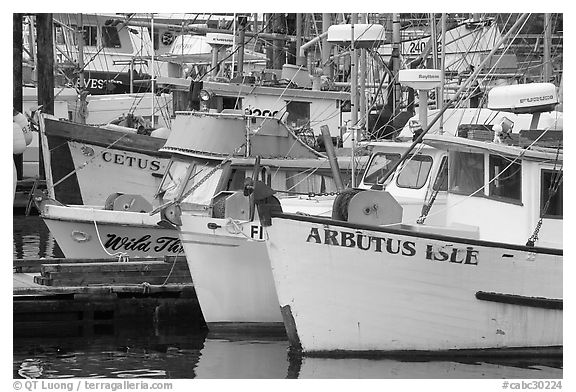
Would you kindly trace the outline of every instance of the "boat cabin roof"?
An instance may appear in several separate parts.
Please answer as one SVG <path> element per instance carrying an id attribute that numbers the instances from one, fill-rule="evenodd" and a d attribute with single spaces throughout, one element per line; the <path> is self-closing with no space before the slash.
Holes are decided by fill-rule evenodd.
<path id="1" fill-rule="evenodd" d="M 562 148 L 559 153 L 556 149 L 548 148 L 550 149 L 539 148 L 538 150 L 526 149 L 515 146 L 487 141 L 483 141 L 475 140 L 459 137 L 444 135 L 432 135 L 426 135 L 423 140 L 424 143 L 441 150 L 450 150 L 463 152 L 486 153 L 491 153 L 514 158 L 520 156 L 523 160 L 548 161 L 552 160 L 561 162 L 563 158 Z"/>

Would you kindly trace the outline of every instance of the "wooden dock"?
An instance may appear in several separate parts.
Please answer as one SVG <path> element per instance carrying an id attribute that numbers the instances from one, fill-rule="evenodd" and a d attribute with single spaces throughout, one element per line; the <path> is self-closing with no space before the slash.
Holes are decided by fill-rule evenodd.
<path id="1" fill-rule="evenodd" d="M 144 258 L 121 261 L 117 259 L 44 259 L 13 260 L 13 293 L 14 336 L 35 336 L 39 334 L 53 336 L 84 336 L 112 331 L 124 324 L 146 329 L 172 328 L 178 324 L 191 330 L 206 328 L 185 258 L 170 257 L 165 259 L 154 259 Z"/>

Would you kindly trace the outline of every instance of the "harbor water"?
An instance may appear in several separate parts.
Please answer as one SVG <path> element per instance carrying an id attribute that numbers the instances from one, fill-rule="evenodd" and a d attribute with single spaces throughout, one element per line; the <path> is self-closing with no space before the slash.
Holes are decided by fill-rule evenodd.
<path id="1" fill-rule="evenodd" d="M 15 331 L 13 335 L 13 378 L 44 378 L 48 379 L 77 378 L 237 379 L 278 379 L 293 378 L 316 379 L 563 379 L 563 357 L 503 358 L 468 358 L 432 360 L 416 357 L 366 359 L 356 358 L 307 358 L 291 353 L 286 336 L 262 336 L 240 332 L 232 334 L 214 333 L 193 325 L 174 325 L 162 328 L 141 327 L 132 323 L 128 325 L 114 324 L 105 329 L 85 330 L 80 333 L 63 333 L 61 328 L 51 328 L 48 324 L 41 335 L 23 336 Z M 15 259 L 64 257 L 39 216 L 14 215 L 13 228 L 13 255 Z"/>

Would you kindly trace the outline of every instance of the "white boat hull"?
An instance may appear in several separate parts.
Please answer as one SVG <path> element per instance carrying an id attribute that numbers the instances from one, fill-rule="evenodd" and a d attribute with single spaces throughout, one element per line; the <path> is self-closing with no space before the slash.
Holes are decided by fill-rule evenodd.
<path id="1" fill-rule="evenodd" d="M 169 160 L 146 154 L 103 147 L 70 141 L 68 144 L 75 168 L 82 168 L 76 171 L 76 176 L 84 205 L 103 205 L 107 198 L 113 193 L 138 194 L 148 201 L 152 201 L 159 186 Z"/>
<path id="2" fill-rule="evenodd" d="M 266 228 L 268 250 L 279 301 L 291 344 L 306 353 L 402 351 L 422 350 L 427 351 L 562 346 L 562 251 L 530 252 L 519 246 L 500 247 L 494 243 L 388 229 L 364 230 L 354 225 L 318 219 L 283 215 L 272 219 L 272 226 Z M 532 304 L 502 303 L 520 299 Z M 543 303 L 554 303 L 548 309 Z"/>
<path id="3" fill-rule="evenodd" d="M 240 225 L 234 225 L 222 219 L 182 214 L 182 229 L 179 234 L 184 249 L 200 306 L 207 324 L 209 328 L 231 328 L 235 325 L 242 327 L 262 327 L 266 325 L 283 329 L 282 318 L 266 249 L 263 239 L 263 230 L 258 224 L 253 222 Z M 213 230 L 208 228 L 209 222 L 220 227 Z"/>
<path id="4" fill-rule="evenodd" d="M 164 228 L 157 225 L 158 217 L 151 217 L 146 213 L 112 211 L 79 207 L 56 206 L 50 205 L 43 208 L 42 217 L 66 258 L 104 258 L 125 255 L 132 257 L 158 257 L 184 255 L 176 230 Z"/>
<path id="5" fill-rule="evenodd" d="M 259 329 L 268 327 L 284 329 L 283 321 L 277 297 L 264 238 L 263 228 L 257 222 L 241 222 L 228 219 L 222 219 L 183 213 L 181 217 L 182 221 L 182 228 L 179 233 L 201 308 L 208 327 L 212 329 L 223 329 L 242 328 Z M 329 214 L 331 210 L 332 198 L 320 197 L 313 199 L 289 198 L 281 199 L 282 209 L 293 212 L 304 210 L 308 213 L 321 214 Z M 216 229 L 209 229 L 208 224 L 212 225 Z"/>

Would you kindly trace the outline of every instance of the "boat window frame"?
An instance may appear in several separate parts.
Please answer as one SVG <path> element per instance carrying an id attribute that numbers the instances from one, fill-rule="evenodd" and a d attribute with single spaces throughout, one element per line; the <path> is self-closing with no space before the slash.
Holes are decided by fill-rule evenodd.
<path id="1" fill-rule="evenodd" d="M 414 154 L 409 156 L 405 162 L 397 172 L 397 174 L 395 177 L 395 182 L 397 187 L 403 189 L 415 189 L 413 190 L 421 189 L 428 183 L 434 162 L 433 156 L 426 154 L 420 154 Z M 421 162 L 420 165 L 421 167 L 423 162 L 428 161 L 430 164 L 426 173 L 424 182 L 419 186 L 417 186 L 417 181 L 415 186 L 410 186 L 400 185 L 399 181 L 404 171 L 404 168 L 412 162 L 418 160 Z M 420 174 L 418 174 L 416 179 L 420 178 Z"/>
<path id="2" fill-rule="evenodd" d="M 486 167 L 485 156 L 487 155 L 482 152 L 475 152 L 454 150 L 449 152 L 448 165 L 449 169 L 448 184 L 448 188 L 447 192 L 458 195 L 470 197 L 488 197 L 485 193 L 486 185 Z M 456 166 L 462 161 L 457 157 L 464 154 L 475 155 L 481 157 L 482 170 L 481 180 L 482 178 L 482 186 L 479 190 L 477 187 L 473 190 L 462 190 L 456 189 L 454 184 L 456 173 Z"/>
<path id="3" fill-rule="evenodd" d="M 517 186 L 519 194 L 518 198 L 506 196 L 496 195 L 492 194 L 493 190 L 493 185 L 496 180 L 500 180 L 501 177 L 493 181 L 495 174 L 492 169 L 493 169 L 492 158 L 501 158 L 509 162 L 505 167 L 508 166 L 513 159 L 508 157 L 494 154 L 488 154 L 488 182 L 487 187 L 485 186 L 488 190 L 488 195 L 486 195 L 487 198 L 499 201 L 517 205 L 523 205 L 522 200 L 523 195 L 522 188 L 522 173 L 523 173 L 521 160 L 517 162 L 513 162 L 512 165 L 519 165 L 519 182 Z"/>
<path id="4" fill-rule="evenodd" d="M 552 175 L 559 170 L 556 170 L 545 168 L 540 169 L 540 190 L 539 194 L 540 198 L 539 207 L 539 217 L 546 219 L 563 220 L 563 183 L 560 184 L 560 188 L 558 192 L 554 197 L 558 197 L 560 194 L 561 215 L 543 214 L 543 208 L 545 203 L 547 199 L 548 189 L 544 187 L 544 175 Z"/>
<path id="5" fill-rule="evenodd" d="M 109 49 L 121 49 L 122 45 L 120 35 L 118 29 L 114 26 L 109 26 L 103 25 L 100 30 L 102 41 L 102 47 Z M 115 34 L 110 35 L 109 31 L 114 31 Z M 106 36 L 112 42 L 107 42 L 107 41 Z"/>
<path id="6" fill-rule="evenodd" d="M 390 165 L 391 166 L 395 164 L 395 162 L 399 161 L 401 157 L 401 153 L 393 152 L 378 151 L 373 153 L 367 165 L 361 182 L 365 185 L 385 185 L 385 183 L 389 183 L 392 179 L 393 176 L 390 176 L 386 181 L 382 182 L 377 179 L 376 177 L 376 181 L 369 181 L 371 182 L 366 181 L 368 176 L 369 171 L 375 159 L 379 156 L 385 155 L 388 160 L 388 155 L 397 157 L 397 160 L 391 160 L 389 164 L 386 165 L 387 169 Z M 385 173 L 384 171 L 382 174 L 388 173 L 388 168 Z M 372 174 L 376 173 L 376 171 L 373 173 Z M 380 170 L 382 169 L 377 169 Z"/>
<path id="7" fill-rule="evenodd" d="M 185 175 L 188 179 L 190 172 L 194 165 L 186 159 L 176 158 L 172 157 L 166 167 L 164 174 L 155 194 L 154 198 L 160 198 L 160 200 L 164 202 L 168 201 L 172 201 L 180 198 L 183 193 L 182 189 L 183 187 L 183 183 L 186 183 L 188 181 L 181 181 L 177 186 L 174 192 L 174 197 L 170 199 L 165 199 L 166 190 L 163 190 L 163 187 L 168 177 L 171 168 L 176 164 L 183 164 L 188 165 Z"/>

